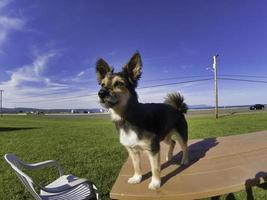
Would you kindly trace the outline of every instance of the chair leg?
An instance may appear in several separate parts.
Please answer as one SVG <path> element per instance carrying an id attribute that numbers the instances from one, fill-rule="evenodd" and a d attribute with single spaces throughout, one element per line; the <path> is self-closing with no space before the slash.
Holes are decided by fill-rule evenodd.
<path id="1" fill-rule="evenodd" d="M 252 188 L 250 187 L 246 187 L 247 199 L 248 200 L 254 200 Z"/>
<path id="2" fill-rule="evenodd" d="M 229 193 L 226 198 L 226 200 L 236 200 L 236 199 L 233 193 Z"/>

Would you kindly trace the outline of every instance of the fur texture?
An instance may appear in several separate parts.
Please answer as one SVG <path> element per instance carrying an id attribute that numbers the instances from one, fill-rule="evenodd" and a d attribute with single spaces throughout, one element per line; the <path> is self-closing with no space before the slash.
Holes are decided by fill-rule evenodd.
<path id="1" fill-rule="evenodd" d="M 98 82 L 101 87 L 99 94 L 99 100 L 102 105 L 110 110 L 111 118 L 115 125 L 120 136 L 120 143 L 125 146 L 128 151 L 133 163 L 134 169 L 134 175 L 127 181 L 131 184 L 141 183 L 142 175 L 140 165 L 140 153 L 146 153 L 151 164 L 152 178 L 148 188 L 152 189 L 156 189 L 160 187 L 160 142 L 163 141 L 170 146 L 166 158 L 167 160 L 171 159 L 174 147 L 176 142 L 172 139 L 172 135 L 176 134 L 183 151 L 183 156 L 181 164 L 188 164 L 188 151 L 187 147 L 188 133 L 188 129 L 186 120 L 184 114 L 187 110 L 187 106 L 184 102 L 183 97 L 178 93 L 168 94 L 165 103 L 153 103 L 147 104 L 139 103 L 137 94 L 135 90 L 142 73 L 142 63 L 140 54 L 136 52 L 123 68 L 121 72 L 114 73 L 112 68 L 102 59 L 97 60 L 96 69 Z"/>

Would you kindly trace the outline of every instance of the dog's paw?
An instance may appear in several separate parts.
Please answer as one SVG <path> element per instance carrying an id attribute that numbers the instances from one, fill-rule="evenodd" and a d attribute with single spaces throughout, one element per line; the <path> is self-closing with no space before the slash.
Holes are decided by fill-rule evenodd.
<path id="1" fill-rule="evenodd" d="M 184 166 L 189 164 L 189 163 L 188 159 L 182 159 L 181 164 L 182 165 Z"/>
<path id="2" fill-rule="evenodd" d="M 155 179 L 151 181 L 148 188 L 152 190 L 156 190 L 156 189 L 160 188 L 161 184 L 161 180 L 160 179 L 158 180 Z"/>
<path id="3" fill-rule="evenodd" d="M 140 183 L 142 179 L 142 175 L 134 175 L 134 176 L 128 179 L 128 183 L 131 184 L 136 184 Z"/>

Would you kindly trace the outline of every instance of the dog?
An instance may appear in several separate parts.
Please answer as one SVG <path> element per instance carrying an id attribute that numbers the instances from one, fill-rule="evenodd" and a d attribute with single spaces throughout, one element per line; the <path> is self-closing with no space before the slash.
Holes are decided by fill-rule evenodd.
<path id="1" fill-rule="evenodd" d="M 187 144 L 188 138 L 188 126 L 184 115 L 187 111 L 187 107 L 182 96 L 178 93 L 168 94 L 164 103 L 139 103 L 137 94 L 135 90 L 142 73 L 142 60 L 139 52 L 136 52 L 122 69 L 122 71 L 115 73 L 113 68 L 108 65 L 102 58 L 97 61 L 96 66 L 96 72 L 98 83 L 101 87 L 98 93 L 100 104 L 109 110 L 111 116 L 111 120 L 114 122 L 120 138 L 120 143 L 125 146 L 132 160 L 134 171 L 134 175 L 128 179 L 128 183 L 133 184 L 141 183 L 142 175 L 140 163 L 140 153 L 145 152 L 148 156 L 151 165 L 152 177 L 148 187 L 153 190 L 157 189 L 161 186 L 160 169 L 160 142 L 163 141 L 169 146 L 166 158 L 167 161 L 171 159 L 173 155 L 173 151 L 176 143 L 171 135 L 175 134 L 183 152 L 183 156 L 181 161 L 181 165 L 188 165 L 188 148 Z"/>

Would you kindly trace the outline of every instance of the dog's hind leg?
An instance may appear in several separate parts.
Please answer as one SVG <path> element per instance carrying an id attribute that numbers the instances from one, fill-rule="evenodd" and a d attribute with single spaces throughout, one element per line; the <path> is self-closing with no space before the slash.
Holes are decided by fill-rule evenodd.
<path id="1" fill-rule="evenodd" d="M 169 147 L 168 152 L 166 156 L 166 161 L 168 161 L 172 159 L 173 153 L 174 148 L 176 143 L 173 139 L 172 141 L 171 135 L 172 137 L 173 133 L 169 133 L 164 139 L 163 142 L 167 144 Z"/>
<path id="2" fill-rule="evenodd" d="M 188 156 L 188 126 L 186 121 L 184 117 L 183 117 L 179 123 L 178 122 L 176 127 L 177 133 L 177 139 L 181 147 L 183 154 L 181 162 L 181 165 L 187 165 L 189 161 Z"/>
<path id="3" fill-rule="evenodd" d="M 188 150 L 187 141 L 184 141 L 180 134 L 178 132 L 177 134 L 177 139 L 179 143 L 181 146 L 183 153 L 182 162 L 181 160 L 181 165 L 187 165 L 189 161 L 188 160 Z"/>
<path id="4" fill-rule="evenodd" d="M 130 178 L 128 179 L 128 183 L 132 184 L 136 184 L 141 182 L 142 178 L 141 168 L 140 157 L 140 152 L 132 149 L 131 148 L 127 148 L 127 149 L 132 160 L 134 171 L 134 175 Z"/>
<path id="5" fill-rule="evenodd" d="M 183 153 L 181 163 L 181 165 L 187 165 L 189 161 L 188 156 L 188 147 L 187 143 L 188 141 L 188 137 L 187 126 L 186 126 L 182 128 L 178 127 L 177 130 L 176 134 L 177 138 L 178 141 L 181 147 Z"/>
<path id="6" fill-rule="evenodd" d="M 189 161 L 188 156 L 188 150 L 187 141 L 184 141 L 180 135 L 179 132 L 177 135 L 178 141 L 181 147 L 183 153 L 181 163 L 181 165 L 187 165 Z"/>

